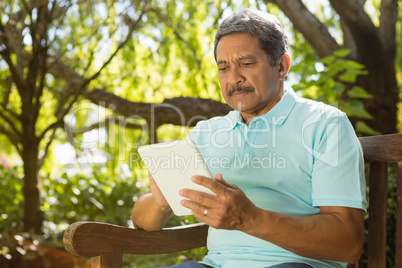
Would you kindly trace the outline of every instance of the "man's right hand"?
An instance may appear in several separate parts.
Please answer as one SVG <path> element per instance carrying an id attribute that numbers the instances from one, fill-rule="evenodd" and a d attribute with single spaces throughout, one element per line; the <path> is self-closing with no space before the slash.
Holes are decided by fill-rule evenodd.
<path id="1" fill-rule="evenodd" d="M 169 205 L 159 188 L 156 183 L 150 172 L 148 170 L 148 175 L 150 187 L 152 194 L 153 198 L 154 198 L 156 203 L 163 208 L 170 209 Z"/>
<path id="2" fill-rule="evenodd" d="M 149 231 L 156 231 L 162 229 L 165 225 L 169 216 L 173 213 L 170 207 L 150 173 L 148 173 L 149 177 L 150 191 L 149 191 L 138 198 L 134 205 L 132 216 L 132 221 L 135 228 L 143 229 Z"/>

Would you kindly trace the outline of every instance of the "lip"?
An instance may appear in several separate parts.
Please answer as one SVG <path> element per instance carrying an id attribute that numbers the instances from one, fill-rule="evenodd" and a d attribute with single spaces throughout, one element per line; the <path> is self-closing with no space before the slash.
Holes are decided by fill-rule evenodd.
<path id="1" fill-rule="evenodd" d="M 251 92 L 246 91 L 242 91 L 244 92 L 234 92 L 232 95 L 232 97 L 242 97 L 250 93 Z"/>

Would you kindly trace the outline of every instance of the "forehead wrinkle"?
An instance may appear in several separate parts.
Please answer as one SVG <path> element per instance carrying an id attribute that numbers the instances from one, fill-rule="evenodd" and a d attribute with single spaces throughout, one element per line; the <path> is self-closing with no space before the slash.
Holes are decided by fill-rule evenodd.
<path id="1" fill-rule="evenodd" d="M 241 55 L 236 58 L 235 59 L 236 62 L 240 62 L 248 60 L 253 60 L 253 61 L 257 60 L 257 57 L 253 55 Z M 218 66 L 220 64 L 226 64 L 229 62 L 226 60 L 218 60 L 217 62 Z"/>

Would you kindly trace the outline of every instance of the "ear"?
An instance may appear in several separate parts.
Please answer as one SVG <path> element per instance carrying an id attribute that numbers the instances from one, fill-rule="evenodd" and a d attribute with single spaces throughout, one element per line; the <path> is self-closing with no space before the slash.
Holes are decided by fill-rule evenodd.
<path id="1" fill-rule="evenodd" d="M 283 54 L 279 61 L 279 70 L 280 80 L 284 80 L 286 77 L 288 73 L 290 66 L 290 56 L 287 54 Z"/>

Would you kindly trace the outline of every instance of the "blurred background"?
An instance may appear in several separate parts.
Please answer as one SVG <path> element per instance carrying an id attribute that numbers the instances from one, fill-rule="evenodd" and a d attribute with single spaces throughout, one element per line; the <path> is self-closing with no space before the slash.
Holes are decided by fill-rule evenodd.
<path id="1" fill-rule="evenodd" d="M 145 144 L 182 139 L 199 120 L 225 114 L 230 110 L 221 96 L 213 53 L 214 36 L 219 23 L 235 10 L 248 7 L 267 11 L 279 17 L 290 39 L 291 70 L 285 85 L 293 87 L 297 94 L 335 106 L 347 113 L 359 137 L 400 132 L 402 127 L 401 97 L 402 71 L 402 3 L 396 0 L 249 0 L 204 0 L 2 0 L 0 4 L 0 267 L 88 267 L 88 262 L 65 253 L 62 243 L 63 233 L 71 223 L 81 220 L 98 221 L 132 227 L 130 218 L 133 205 L 138 197 L 148 189 L 147 173 L 137 152 L 138 147 Z M 201 259 L 207 250 L 202 248 L 175 254 L 152 256 L 124 256 L 124 267 L 154 267 Z M 389 181 L 389 234 L 395 233 L 395 174 Z M 193 217 L 170 217 L 169 226 L 197 222 Z M 388 267 L 394 267 L 393 249 L 396 239 L 389 235 Z M 361 267 L 365 266 L 366 248 L 361 258 Z"/>

